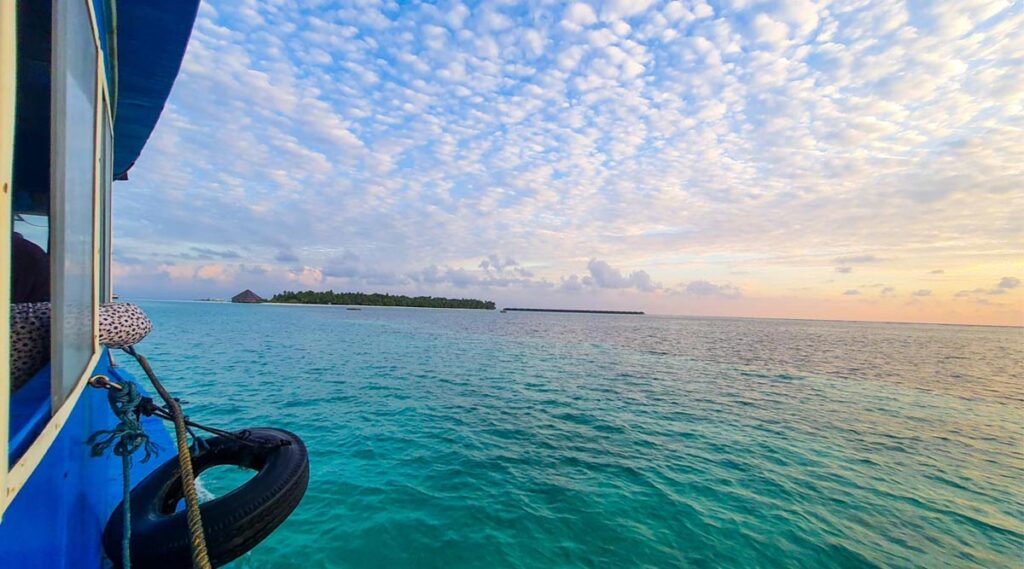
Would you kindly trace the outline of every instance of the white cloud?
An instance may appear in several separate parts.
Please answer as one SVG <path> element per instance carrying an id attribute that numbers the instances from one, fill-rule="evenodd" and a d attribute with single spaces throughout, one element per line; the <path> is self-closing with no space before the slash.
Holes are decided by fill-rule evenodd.
<path id="1" fill-rule="evenodd" d="M 324 281 L 324 276 L 319 269 L 311 267 L 303 267 L 291 270 L 288 272 L 288 280 L 300 285 L 310 287 L 319 287 Z"/>
<path id="2" fill-rule="evenodd" d="M 768 47 L 774 49 L 778 49 L 784 46 L 787 42 L 789 37 L 790 31 L 789 27 L 784 23 L 772 18 L 769 14 L 761 13 L 756 16 L 753 21 L 752 26 L 755 41 Z"/>
<path id="3" fill-rule="evenodd" d="M 523 32 L 522 40 L 527 52 L 530 57 L 538 57 L 543 54 L 546 42 L 546 38 L 536 30 L 530 29 Z"/>
<path id="4" fill-rule="evenodd" d="M 978 258 L 1007 263 L 1019 258 L 1020 216 L 1011 206 L 1024 197 L 1024 149 L 1018 125 L 1024 90 L 1018 49 L 1022 17 L 1008 2 L 905 3 L 879 2 L 698 2 L 529 3 L 521 9 L 502 2 L 479 6 L 342 2 L 328 10 L 312 5 L 286 9 L 278 3 L 203 6 L 175 90 L 158 127 L 114 208 L 119 245 L 137 265 L 195 279 L 195 268 L 177 268 L 195 248 L 238 252 L 249 266 L 276 266 L 265 278 L 283 282 L 300 263 L 329 270 L 341 251 L 358 251 L 362 274 L 403 278 L 432 266 L 464 283 L 459 267 L 483 279 L 478 262 L 492 251 L 515 251 L 538 277 L 570 288 L 595 275 L 580 272 L 587 259 L 602 259 L 611 267 L 643 267 L 631 290 L 705 274 L 717 281 L 725 268 L 746 259 L 785 257 L 794 280 L 803 266 L 825 264 L 866 273 L 906 267 L 922 277 L 934 265 L 946 268 L 942 283 L 957 282 L 964 258 Z M 682 259 L 716 253 L 711 271 L 696 273 Z M 967 291 L 1005 289 L 984 281 L 947 285 Z M 899 285 L 902 291 L 932 286 L 936 297 L 949 296 L 932 281 Z M 293 276 L 312 283 L 324 275 L 302 269 Z"/>
<path id="5" fill-rule="evenodd" d="M 470 14 L 469 10 L 465 5 L 460 2 L 456 2 L 449 10 L 445 18 L 445 21 L 449 27 L 455 30 L 462 28 L 467 18 Z"/>
<path id="6" fill-rule="evenodd" d="M 592 7 L 588 4 L 581 2 L 574 2 L 566 9 L 561 23 L 563 27 L 575 31 L 591 25 L 597 22 L 597 17 Z"/>
<path id="7" fill-rule="evenodd" d="M 680 0 L 673 0 L 665 5 L 662 12 L 668 22 L 680 22 L 678 21 L 688 22 L 694 19 L 695 17 L 685 6 Z"/>
<path id="8" fill-rule="evenodd" d="M 608 21 L 633 17 L 643 13 L 652 6 L 654 0 L 605 0 L 601 9 L 601 15 L 602 19 Z"/>
<path id="9" fill-rule="evenodd" d="M 712 17 L 714 15 L 714 11 L 712 7 L 705 2 L 698 2 L 694 5 L 693 12 L 696 18 L 700 19 Z"/>

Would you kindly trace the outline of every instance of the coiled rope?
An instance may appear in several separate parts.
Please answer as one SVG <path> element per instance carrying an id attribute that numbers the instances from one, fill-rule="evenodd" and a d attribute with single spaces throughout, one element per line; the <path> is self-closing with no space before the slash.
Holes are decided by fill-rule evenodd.
<path id="1" fill-rule="evenodd" d="M 152 442 L 140 424 L 140 405 L 143 399 L 136 384 L 132 382 L 123 382 L 118 389 L 109 389 L 108 394 L 108 402 L 115 415 L 120 421 L 114 429 L 97 431 L 88 438 L 87 444 L 91 445 L 91 454 L 95 457 L 101 456 L 113 445 L 113 455 L 121 456 L 123 485 L 123 513 L 124 535 L 122 542 L 122 565 L 124 569 L 130 569 L 129 545 L 130 541 L 130 493 L 131 489 L 130 478 L 131 456 L 140 449 L 144 449 L 144 456 L 140 462 L 145 463 L 159 451 L 157 445 Z"/>

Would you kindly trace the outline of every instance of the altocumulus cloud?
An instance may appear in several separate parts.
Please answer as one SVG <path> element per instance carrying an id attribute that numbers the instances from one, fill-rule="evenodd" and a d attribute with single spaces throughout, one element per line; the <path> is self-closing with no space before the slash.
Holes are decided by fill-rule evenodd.
<path id="1" fill-rule="evenodd" d="M 575 274 L 561 277 L 557 286 L 544 278 L 538 278 L 510 257 L 502 258 L 492 254 L 480 261 L 476 270 L 455 266 L 431 264 L 418 269 L 404 272 L 381 267 L 365 261 L 361 256 L 350 251 L 345 251 L 330 259 L 324 266 L 295 268 L 288 271 L 289 280 L 311 286 L 326 285 L 379 285 L 387 287 L 397 286 L 488 289 L 557 289 L 568 292 L 607 289 L 629 289 L 641 292 L 655 292 L 664 289 L 660 283 L 654 283 L 645 271 L 639 270 L 626 273 L 601 260 L 593 259 L 587 265 L 589 273 L 582 277 Z M 187 272 L 187 268 L 182 267 L 177 270 Z"/>
<path id="2" fill-rule="evenodd" d="M 324 283 L 326 279 L 349 279 L 355 283 L 449 283 L 454 286 L 547 286 L 569 290 L 666 291 L 658 282 L 681 279 L 684 270 L 663 262 L 641 270 L 636 259 L 675 258 L 725 250 L 739 255 L 834 259 L 836 267 L 891 264 L 863 251 L 902 260 L 898 247 L 918 243 L 942 227 L 946 251 L 959 256 L 1014 249 L 1020 231 L 1003 204 L 1019 194 L 1021 139 L 1015 125 L 1022 99 L 1017 41 L 1024 17 L 1010 0 L 947 2 L 612 0 L 597 2 L 458 2 L 416 3 L 343 0 L 335 3 L 203 2 L 179 81 L 149 146 L 114 206 L 120 250 L 121 283 L 142 293 L 173 278 L 226 282 L 238 275 L 268 283 Z M 262 277 L 239 269 L 240 265 L 269 267 Z M 345 251 L 358 251 L 359 260 L 336 260 Z M 530 266 L 507 265 L 509 251 Z M 581 258 L 606 263 L 580 270 Z M 953 270 L 942 258 L 924 261 Z M 800 231 L 778 231 L 780 220 Z"/>

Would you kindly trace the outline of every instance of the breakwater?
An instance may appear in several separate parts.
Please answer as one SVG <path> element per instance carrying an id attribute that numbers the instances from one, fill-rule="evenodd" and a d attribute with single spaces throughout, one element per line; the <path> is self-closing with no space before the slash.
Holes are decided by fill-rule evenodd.
<path id="1" fill-rule="evenodd" d="M 600 310 L 565 309 L 552 309 L 530 308 L 504 308 L 500 312 L 533 312 L 556 313 L 571 313 L 594 314 L 636 315 L 642 315 L 646 313 L 640 311 L 622 311 Z"/>

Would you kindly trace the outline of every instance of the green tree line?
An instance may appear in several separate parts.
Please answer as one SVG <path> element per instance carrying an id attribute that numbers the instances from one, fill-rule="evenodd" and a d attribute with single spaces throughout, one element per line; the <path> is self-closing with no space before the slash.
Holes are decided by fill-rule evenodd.
<path id="1" fill-rule="evenodd" d="M 442 297 L 393 295 L 389 294 L 348 292 L 336 293 L 332 290 L 320 292 L 308 290 L 299 292 L 285 291 L 274 295 L 269 301 L 277 303 L 318 304 L 328 304 L 374 306 L 419 307 L 438 308 L 480 309 L 495 310 L 495 302 L 472 299 L 451 299 Z"/>

